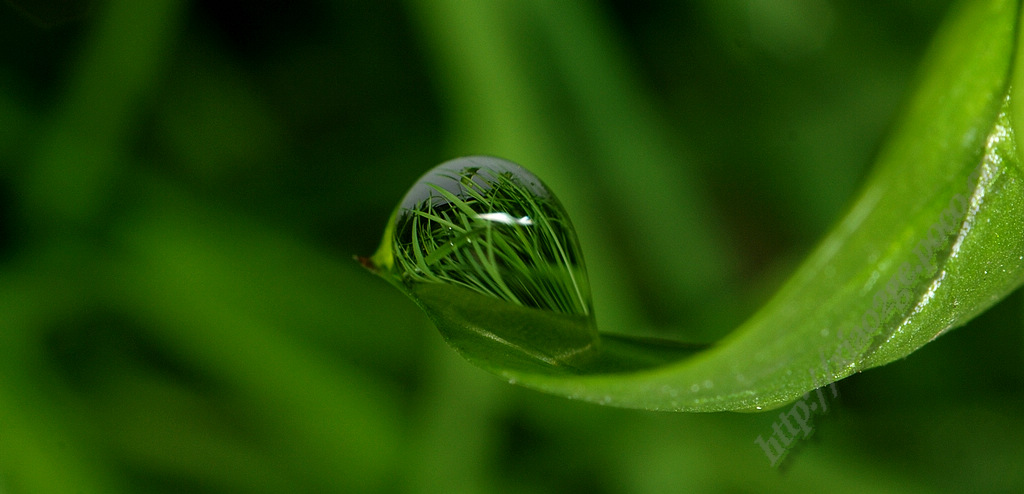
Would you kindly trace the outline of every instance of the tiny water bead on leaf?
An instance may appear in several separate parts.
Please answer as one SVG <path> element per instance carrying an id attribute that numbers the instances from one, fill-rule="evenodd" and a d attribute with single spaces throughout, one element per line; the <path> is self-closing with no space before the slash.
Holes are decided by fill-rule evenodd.
<path id="1" fill-rule="evenodd" d="M 553 193 L 533 174 L 514 163 L 494 157 L 475 156 L 450 160 L 429 171 L 410 189 L 391 218 L 379 251 L 369 259 L 370 266 L 413 298 L 434 320 L 445 319 L 453 326 L 474 329 L 460 334 L 442 329 L 451 344 L 463 351 L 467 345 L 488 344 L 552 365 L 567 365 L 593 352 L 597 343 L 589 284 L 580 246 L 568 215 Z"/>

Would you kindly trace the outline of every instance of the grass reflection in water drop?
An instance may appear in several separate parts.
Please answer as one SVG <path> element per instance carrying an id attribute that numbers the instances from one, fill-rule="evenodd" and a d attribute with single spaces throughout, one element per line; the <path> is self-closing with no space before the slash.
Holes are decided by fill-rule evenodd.
<path id="1" fill-rule="evenodd" d="M 464 288 L 518 305 L 590 318 L 592 312 L 589 287 L 582 256 L 571 222 L 562 206 L 536 176 L 511 162 L 491 157 L 468 157 L 446 162 L 431 170 L 412 187 L 396 213 L 393 243 L 393 273 L 409 290 L 419 283 L 441 283 Z"/>

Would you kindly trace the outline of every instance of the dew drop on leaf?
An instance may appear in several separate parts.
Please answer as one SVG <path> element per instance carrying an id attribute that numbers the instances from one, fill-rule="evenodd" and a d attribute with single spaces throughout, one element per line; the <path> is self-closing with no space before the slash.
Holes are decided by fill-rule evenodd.
<path id="1" fill-rule="evenodd" d="M 450 324 L 439 324 L 447 340 L 468 357 L 479 352 L 466 351 L 468 347 L 488 346 L 524 360 L 567 366 L 591 353 L 598 342 L 587 275 L 576 233 L 563 206 L 538 177 L 517 164 L 499 158 L 476 156 L 455 159 L 441 164 L 426 173 L 412 186 L 393 214 L 379 251 L 364 263 L 411 296 L 433 318 Z"/>

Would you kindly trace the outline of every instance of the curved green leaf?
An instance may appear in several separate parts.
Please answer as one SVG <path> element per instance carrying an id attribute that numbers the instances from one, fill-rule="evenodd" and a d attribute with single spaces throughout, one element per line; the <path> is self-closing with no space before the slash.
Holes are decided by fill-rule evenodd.
<path id="1" fill-rule="evenodd" d="M 1013 69 L 1016 54 L 1018 2 L 1007 0 L 966 1 L 939 34 L 926 61 L 921 84 L 854 206 L 767 304 L 725 339 L 708 348 L 601 334 L 594 344 L 578 354 L 545 353 L 545 349 L 579 348 L 580 321 L 563 314 L 513 305 L 496 298 L 439 283 L 410 288 L 385 268 L 378 272 L 412 297 L 425 310 L 451 344 L 473 363 L 516 384 L 571 398 L 615 406 L 680 411 L 759 410 L 783 405 L 814 389 L 857 372 L 903 358 L 941 334 L 969 320 L 1024 283 L 1024 172 L 1018 155 L 1014 119 L 1024 111 L 1012 94 L 1010 80 L 1024 77 Z M 363 262 L 375 270 L 392 265 L 394 218 L 379 252 Z"/>

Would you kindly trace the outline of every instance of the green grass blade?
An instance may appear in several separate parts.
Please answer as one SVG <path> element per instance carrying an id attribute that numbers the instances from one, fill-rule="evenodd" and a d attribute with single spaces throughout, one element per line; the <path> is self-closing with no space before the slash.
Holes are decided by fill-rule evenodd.
<path id="1" fill-rule="evenodd" d="M 1024 283 L 1024 177 L 1017 149 L 1013 118 L 1018 106 L 1009 85 L 1016 50 L 1018 2 L 1005 0 L 963 3 L 938 36 L 925 63 L 919 87 L 854 206 L 762 310 L 710 349 L 606 336 L 579 354 L 559 351 L 579 348 L 580 329 L 574 323 L 535 309 L 515 307 L 482 294 L 466 294 L 436 285 L 412 293 L 456 349 L 479 366 L 518 384 L 559 395 L 613 406 L 681 411 L 755 410 L 781 406 L 816 388 L 865 369 L 903 358 L 944 332 L 961 325 Z"/>

